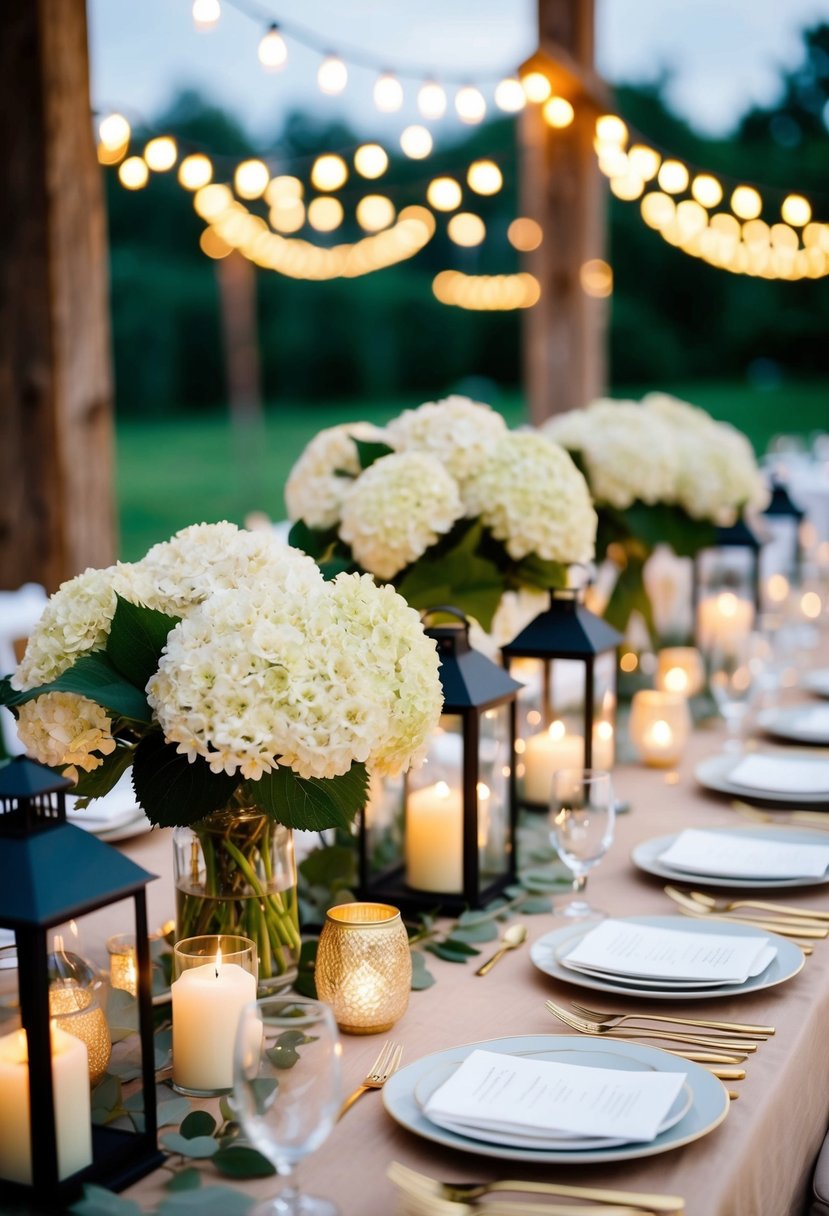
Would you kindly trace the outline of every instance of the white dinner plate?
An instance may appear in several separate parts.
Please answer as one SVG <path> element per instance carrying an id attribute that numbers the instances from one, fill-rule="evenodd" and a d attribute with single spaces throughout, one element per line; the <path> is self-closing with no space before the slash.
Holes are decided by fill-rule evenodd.
<path id="1" fill-rule="evenodd" d="M 829 668 L 826 668 L 808 672 L 804 676 L 802 682 L 803 686 L 815 694 L 822 697 L 829 698 Z"/>
<path id="2" fill-rule="evenodd" d="M 829 746 L 829 729 L 817 727 L 810 725 L 810 719 L 818 709 L 822 717 L 829 712 L 824 706 L 819 706 L 812 704 L 770 709 L 757 714 L 757 722 L 764 732 L 774 737 L 789 741 L 821 746 Z"/>
<path id="3" fill-rule="evenodd" d="M 694 770 L 694 777 L 703 788 L 744 800 L 749 799 L 754 803 L 785 808 L 808 807 L 829 810 L 829 796 L 826 792 L 793 794 L 781 791 L 761 790 L 738 784 L 730 780 L 730 774 L 744 758 L 740 755 L 718 754 L 699 763 Z"/>
<path id="4" fill-rule="evenodd" d="M 617 980 L 576 971 L 565 966 L 559 960 L 559 951 L 566 946 L 572 946 L 594 926 L 589 923 L 556 929 L 540 938 L 531 946 L 530 957 L 535 966 L 546 975 L 575 986 L 621 995 L 644 997 L 661 1000 L 703 1000 L 749 993 L 775 986 L 795 976 L 803 968 L 805 956 L 800 948 L 791 941 L 750 926 L 712 919 L 704 922 L 679 916 L 636 916 L 617 918 L 624 922 L 686 932 L 702 932 L 716 936 L 745 936 L 766 937 L 777 949 L 777 956 L 763 972 L 740 983 L 719 985 L 715 988 L 645 987 L 622 975 Z"/>
<path id="5" fill-rule="evenodd" d="M 819 877 L 807 877 L 775 879 L 771 878 L 728 877 L 694 873 L 674 868 L 661 862 L 661 855 L 676 841 L 680 832 L 643 841 L 633 849 L 631 856 L 635 865 L 644 872 L 673 881 L 681 881 L 694 885 L 760 890 L 829 884 L 829 874 Z M 704 828 L 706 832 L 728 835 L 744 834 L 750 837 L 773 842 L 826 845 L 829 839 L 824 831 L 784 825 L 766 826 L 736 826 L 732 828 Z"/>
<path id="6" fill-rule="evenodd" d="M 547 1034 L 509 1037 L 464 1045 L 431 1054 L 397 1071 L 386 1083 L 382 1090 L 385 1109 L 397 1123 L 425 1139 L 450 1147 L 488 1157 L 545 1164 L 578 1164 L 633 1159 L 654 1155 L 674 1149 L 704 1136 L 720 1124 L 727 1115 L 729 1100 L 724 1085 L 704 1068 L 654 1048 L 632 1042 L 592 1040 L 587 1044 L 581 1036 Z M 611 1147 L 553 1149 L 484 1143 L 460 1132 L 439 1127 L 424 1116 L 417 1094 L 422 1097 L 422 1081 L 441 1064 L 457 1067 L 476 1048 L 508 1054 L 531 1055 L 592 1067 L 651 1068 L 668 1072 L 684 1072 L 692 1101 L 689 1109 L 673 1126 L 664 1130 L 651 1142 L 627 1143 Z"/>

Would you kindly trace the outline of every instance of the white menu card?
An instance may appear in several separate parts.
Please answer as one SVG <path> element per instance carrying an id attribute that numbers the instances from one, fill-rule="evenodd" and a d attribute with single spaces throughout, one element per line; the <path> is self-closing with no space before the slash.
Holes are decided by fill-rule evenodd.
<path id="1" fill-rule="evenodd" d="M 732 877 L 777 878 L 822 877 L 829 867 L 829 845 L 801 844 L 754 837 L 747 834 L 731 834 L 686 828 L 658 858 L 663 864 L 679 870 L 700 874 Z"/>
<path id="2" fill-rule="evenodd" d="M 653 1141 L 681 1089 L 687 1075 L 682 1072 L 640 1071 L 595 1068 L 502 1054 L 479 1049 L 472 1052 L 445 1083 L 429 1097 L 423 1112 L 434 1121 L 484 1130 L 526 1132 L 529 1137 L 552 1131 L 591 1136 L 619 1137 L 628 1140 Z"/>
<path id="3" fill-rule="evenodd" d="M 576 964 L 581 970 L 652 979 L 692 981 L 711 981 L 727 984 L 744 982 L 752 973 L 753 966 L 769 944 L 767 937 L 723 934 L 711 932 L 674 930 L 610 919 L 606 919 L 589 931 L 561 960 L 567 964 Z"/>
<path id="4" fill-rule="evenodd" d="M 755 753 L 742 759 L 728 775 L 728 779 L 732 784 L 751 789 L 794 794 L 815 794 L 826 793 L 829 797 L 829 760 L 810 760 L 804 757 L 780 757 Z"/>

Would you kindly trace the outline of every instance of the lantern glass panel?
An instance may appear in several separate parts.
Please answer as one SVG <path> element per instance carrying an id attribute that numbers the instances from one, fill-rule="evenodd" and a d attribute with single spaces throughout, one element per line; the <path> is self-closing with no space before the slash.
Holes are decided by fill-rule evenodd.
<path id="1" fill-rule="evenodd" d="M 463 720 L 459 714 L 444 714 L 429 742 L 426 760 L 420 768 L 409 775 L 405 812 L 405 881 L 408 886 L 417 890 L 459 894 L 463 888 Z"/>
<path id="2" fill-rule="evenodd" d="M 486 710 L 482 716 L 480 726 L 479 771 L 477 795 L 479 860 L 481 880 L 484 884 L 507 872 L 509 866 L 510 834 L 510 710 L 508 703 Z"/>
<path id="3" fill-rule="evenodd" d="M 696 557 L 697 590 L 696 623 L 698 644 L 702 650 L 707 651 L 736 635 L 748 632 L 753 628 L 755 616 L 757 553 L 748 547 L 736 546 L 703 550 Z"/>

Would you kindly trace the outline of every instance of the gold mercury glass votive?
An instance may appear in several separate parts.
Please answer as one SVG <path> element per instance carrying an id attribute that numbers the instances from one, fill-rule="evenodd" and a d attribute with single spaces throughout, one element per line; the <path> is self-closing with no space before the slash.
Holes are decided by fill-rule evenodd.
<path id="1" fill-rule="evenodd" d="M 106 945 L 109 957 L 110 981 L 112 987 L 126 991 L 133 996 L 137 996 L 137 957 L 135 940 L 130 934 L 117 934 L 108 939 Z"/>
<path id="2" fill-rule="evenodd" d="M 105 1074 L 111 1055 L 111 1041 L 109 1028 L 105 1015 L 98 1002 L 96 992 L 73 983 L 58 981 L 49 988 L 49 1008 L 54 1024 L 65 1032 L 84 1042 L 87 1048 L 90 1083 L 94 1086 Z"/>
<path id="3" fill-rule="evenodd" d="M 371 1034 L 386 1031 L 405 1013 L 408 1003 L 412 972 L 411 957 L 407 934 L 398 909 L 386 904 L 372 903 L 351 903 L 336 906 L 328 910 L 320 938 L 316 960 L 315 979 L 319 998 L 331 1005 L 339 1027 L 344 1033 Z"/>
<path id="4" fill-rule="evenodd" d="M 632 697 L 629 725 L 630 740 L 639 757 L 648 766 L 668 768 L 674 766 L 681 758 L 690 735 L 691 721 L 687 700 L 684 694 L 650 690 L 639 690 Z"/>

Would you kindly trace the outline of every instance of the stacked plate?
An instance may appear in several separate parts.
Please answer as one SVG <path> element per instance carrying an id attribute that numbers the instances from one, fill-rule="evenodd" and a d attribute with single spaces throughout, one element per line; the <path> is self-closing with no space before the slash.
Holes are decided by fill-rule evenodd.
<path id="1" fill-rule="evenodd" d="M 150 830 L 152 826 L 137 802 L 132 787 L 129 770 L 127 771 L 109 793 L 93 800 L 84 808 L 77 807 L 78 797 L 67 796 L 67 821 L 94 834 L 104 841 L 113 843 L 142 834 Z"/>
<path id="2" fill-rule="evenodd" d="M 822 697 L 829 698 L 829 668 L 824 669 L 820 669 L 809 672 L 803 677 L 803 686 L 815 694 Z"/>
<path id="3" fill-rule="evenodd" d="M 783 708 L 774 708 L 760 713 L 757 718 L 758 725 L 768 734 L 787 741 L 820 746 L 829 746 L 829 705 L 817 704 L 809 704 Z"/>
<path id="4" fill-rule="evenodd" d="M 695 778 L 704 788 L 741 798 L 751 797 L 753 800 L 779 806 L 801 805 L 829 810 L 829 758 L 805 754 L 793 755 L 756 752 L 743 756 L 724 754 L 713 756 L 700 763 L 695 770 Z"/>
<path id="5" fill-rule="evenodd" d="M 728 1097 L 721 1083 L 703 1068 L 642 1044 L 617 1041 L 587 1043 L 579 1036 L 536 1035 L 497 1039 L 438 1052 L 396 1072 L 382 1089 L 385 1108 L 399 1124 L 433 1142 L 492 1157 L 541 1163 L 578 1163 L 620 1160 L 661 1153 L 698 1139 L 718 1125 L 727 1113 Z M 606 1104 L 602 1136 L 596 1134 L 596 1107 L 582 1120 L 573 1093 L 587 1097 L 590 1088 L 604 1085 L 604 1094 L 627 1095 L 628 1103 Z M 533 1085 L 534 1102 L 526 1102 L 520 1086 Z M 562 1095 L 561 1090 L 575 1077 L 579 1084 Z M 513 1106 L 510 1101 L 511 1085 L 517 1096 Z M 623 1117 L 616 1117 L 623 1104 L 627 1109 Z"/>
<path id="6" fill-rule="evenodd" d="M 795 976 L 804 964 L 804 953 L 793 942 L 755 928 L 713 919 L 705 924 L 680 917 L 643 917 L 613 919 L 555 930 L 536 941 L 530 950 L 533 963 L 546 975 L 578 986 L 615 994 L 665 1000 L 700 999 L 741 994 L 775 986 Z"/>
<path id="7" fill-rule="evenodd" d="M 688 829 L 681 832 L 650 839 L 637 845 L 632 852 L 632 860 L 643 871 L 665 879 L 692 881 L 695 886 L 723 886 L 747 890 L 797 887 L 829 883 L 829 836 L 825 831 L 782 825 L 724 828 Z"/>

